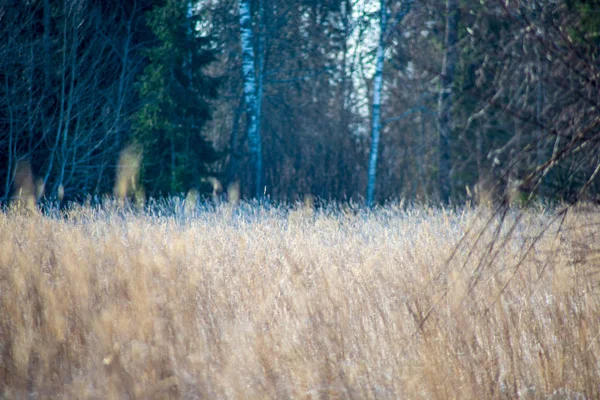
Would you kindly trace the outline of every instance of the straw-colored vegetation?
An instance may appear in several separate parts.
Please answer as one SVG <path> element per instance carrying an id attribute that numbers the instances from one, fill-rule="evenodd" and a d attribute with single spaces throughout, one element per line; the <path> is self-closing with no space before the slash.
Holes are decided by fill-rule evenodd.
<path id="1" fill-rule="evenodd" d="M 391 206 L 369 212 L 346 209 L 313 211 L 305 208 L 262 208 L 246 204 L 193 207 L 176 200 L 150 211 L 123 211 L 120 206 L 74 207 L 63 213 L 9 210 L 0 213 L 0 398 L 170 398 L 299 399 L 363 398 L 386 399 L 598 398 L 600 394 L 600 295 L 595 222 L 600 222 L 598 212 L 570 212 L 537 237 L 552 220 L 552 212 L 509 212 L 501 231 L 495 231 L 499 217 L 485 210 L 443 211 L 419 207 L 405 209 Z M 469 228 L 468 239 L 458 243 Z"/>

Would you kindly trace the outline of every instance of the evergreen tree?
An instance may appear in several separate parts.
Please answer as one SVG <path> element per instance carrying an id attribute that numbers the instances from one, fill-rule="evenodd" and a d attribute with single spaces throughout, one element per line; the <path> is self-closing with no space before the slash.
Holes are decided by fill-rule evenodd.
<path id="1" fill-rule="evenodd" d="M 134 137 L 143 150 L 141 180 L 146 190 L 152 195 L 178 193 L 193 188 L 199 188 L 203 179 L 208 173 L 208 165 L 217 160 L 219 155 L 201 133 L 201 129 L 210 116 L 209 100 L 216 96 L 219 79 L 209 76 L 204 70 L 215 58 L 210 38 L 198 32 L 199 18 L 193 14 L 193 3 L 183 0 L 166 0 L 148 13 L 148 25 L 156 37 L 156 45 L 147 50 L 148 64 L 138 82 L 138 89 L 143 105 L 136 116 Z"/>

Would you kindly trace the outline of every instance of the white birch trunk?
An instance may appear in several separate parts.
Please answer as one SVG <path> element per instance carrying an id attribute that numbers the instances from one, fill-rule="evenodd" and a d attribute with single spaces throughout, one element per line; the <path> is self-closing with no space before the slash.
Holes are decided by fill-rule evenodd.
<path id="1" fill-rule="evenodd" d="M 378 150 L 380 138 L 381 124 L 381 102 L 383 82 L 383 73 L 386 31 L 387 15 L 387 11 L 385 5 L 385 0 L 381 0 L 380 33 L 377 55 L 373 87 L 372 113 L 371 130 L 371 145 L 368 169 L 368 178 L 366 200 L 366 206 L 371 207 L 373 203 L 376 180 Z"/>
<path id="2" fill-rule="evenodd" d="M 239 0 L 239 7 L 240 26 L 242 57 L 242 65 L 244 94 L 246 106 L 248 138 L 250 143 L 250 150 L 254 166 L 255 194 L 257 198 L 261 197 L 262 187 L 262 152 L 259 126 L 260 122 L 258 116 L 258 102 L 257 95 L 259 91 L 257 84 L 255 66 L 255 56 L 253 46 L 253 41 L 252 22 L 250 4 L 250 0 Z"/>

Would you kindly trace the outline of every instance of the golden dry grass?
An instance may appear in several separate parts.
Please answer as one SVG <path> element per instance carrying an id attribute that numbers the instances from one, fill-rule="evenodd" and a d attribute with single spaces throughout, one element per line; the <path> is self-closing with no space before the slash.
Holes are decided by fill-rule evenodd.
<path id="1" fill-rule="evenodd" d="M 569 213 L 560 230 L 558 223 L 549 228 L 541 239 L 535 241 L 552 214 L 532 211 L 523 215 L 509 239 L 505 239 L 518 214 L 511 211 L 496 238 L 493 221 L 477 243 L 475 238 L 491 213 L 485 210 L 443 211 L 419 207 L 402 210 L 391 206 L 373 211 L 310 211 L 301 209 L 261 208 L 242 203 L 235 208 L 225 205 L 201 211 L 175 206 L 178 211 L 128 212 L 110 207 L 74 207 L 61 217 L 9 210 L 0 214 L 0 397 L 98 399 L 106 398 L 361 399 L 390 399 L 599 398 L 600 312 L 596 225 L 600 218 L 598 211 Z M 469 227 L 475 228 L 458 247 L 458 242 Z"/>

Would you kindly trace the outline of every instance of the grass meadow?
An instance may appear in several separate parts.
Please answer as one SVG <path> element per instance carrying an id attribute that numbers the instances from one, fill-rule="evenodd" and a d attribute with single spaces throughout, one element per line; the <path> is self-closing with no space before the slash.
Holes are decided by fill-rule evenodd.
<path id="1" fill-rule="evenodd" d="M 476 207 L 453 210 L 416 206 L 391 205 L 368 211 L 358 207 L 330 205 L 316 210 L 299 205 L 291 207 L 188 203 L 175 199 L 140 210 L 110 202 L 96 206 L 72 206 L 66 210 L 27 211 L 9 207 L 0 213 L 0 398 L 134 399 L 180 398 L 185 399 L 586 399 L 600 398 L 600 244 L 597 235 L 600 212 L 594 209 L 508 211 L 504 214 Z"/>

